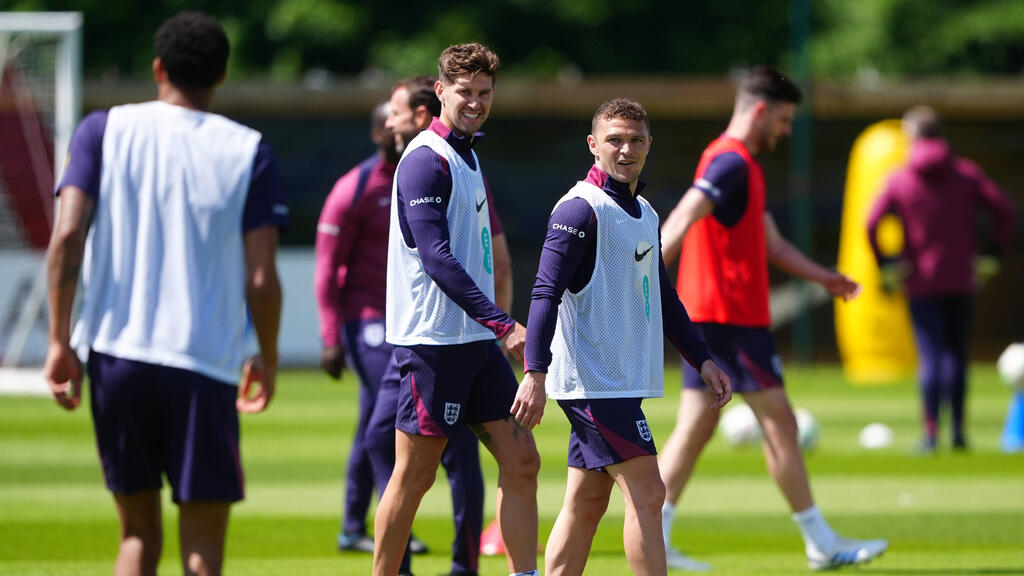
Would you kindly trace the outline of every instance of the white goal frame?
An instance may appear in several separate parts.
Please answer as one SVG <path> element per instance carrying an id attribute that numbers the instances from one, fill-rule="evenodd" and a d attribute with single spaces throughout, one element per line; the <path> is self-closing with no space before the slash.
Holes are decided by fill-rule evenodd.
<path id="1" fill-rule="evenodd" d="M 71 136 L 81 114 L 82 54 L 82 37 L 83 15 L 79 12 L 0 12 L 0 37 L 21 34 L 57 39 L 54 87 L 54 130 L 53 134 L 54 182 L 58 181 L 65 165 Z M 31 290 L 23 303 L 16 323 L 0 361 L 0 366 L 14 366 L 19 364 L 26 343 L 42 308 L 46 290 L 46 269 L 43 263 L 37 271 Z"/>

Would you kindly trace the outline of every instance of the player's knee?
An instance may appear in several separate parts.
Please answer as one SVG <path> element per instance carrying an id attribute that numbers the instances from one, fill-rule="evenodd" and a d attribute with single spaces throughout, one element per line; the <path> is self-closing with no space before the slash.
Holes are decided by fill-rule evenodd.
<path id="1" fill-rule="evenodd" d="M 570 503 L 573 512 L 581 521 L 598 523 L 607 510 L 609 502 L 609 492 L 606 490 L 580 490 L 573 494 Z"/>
<path id="2" fill-rule="evenodd" d="M 513 482 L 531 484 L 535 486 L 541 463 L 540 455 L 534 446 L 530 445 L 529 447 L 523 447 L 518 450 L 508 458 L 501 465 L 501 473 L 504 478 Z"/>
<path id="3" fill-rule="evenodd" d="M 432 487 L 435 482 L 437 473 L 436 466 L 432 469 L 425 467 L 420 467 L 416 468 L 406 468 L 400 473 L 396 469 L 396 474 L 392 477 L 391 482 L 397 481 L 399 486 L 405 491 L 409 493 L 423 495 Z"/>
<path id="4" fill-rule="evenodd" d="M 786 449 L 791 449 L 799 453 L 798 432 L 798 426 L 794 415 L 790 412 L 774 418 L 763 421 L 762 426 L 764 433 L 764 439 L 769 445 L 774 453 L 780 456 L 786 456 L 790 451 Z"/>
<path id="5" fill-rule="evenodd" d="M 665 501 L 666 491 L 665 485 L 659 475 L 649 475 L 638 481 L 630 483 L 630 491 L 629 498 L 638 511 L 660 514 L 661 509 Z"/>
<path id="6" fill-rule="evenodd" d="M 695 424 L 693 438 L 702 446 L 708 442 L 716 431 L 718 420 L 717 412 L 709 415 L 702 418 Z"/>

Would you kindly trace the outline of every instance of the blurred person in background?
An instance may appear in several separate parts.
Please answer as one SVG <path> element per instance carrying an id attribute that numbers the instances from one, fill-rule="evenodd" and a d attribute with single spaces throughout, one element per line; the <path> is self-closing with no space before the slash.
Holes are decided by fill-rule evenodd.
<path id="1" fill-rule="evenodd" d="M 725 132 L 704 150 L 693 183 L 662 226 L 662 252 L 667 264 L 680 259 L 677 288 L 679 296 L 709 347 L 713 359 L 730 377 L 734 391 L 741 394 L 756 416 L 764 432 L 763 445 L 767 468 L 784 496 L 804 540 L 809 567 L 816 570 L 866 562 L 883 553 L 889 545 L 885 540 L 854 540 L 840 536 L 829 526 L 814 501 L 798 440 L 796 419 L 783 384 L 782 362 L 770 330 L 768 262 L 798 277 L 821 284 L 833 296 L 845 299 L 856 297 L 860 286 L 846 276 L 815 263 L 782 236 L 766 206 L 766 185 L 757 155 L 773 151 L 781 138 L 788 136 L 801 91 L 791 80 L 770 67 L 755 67 L 741 80 L 732 115 Z M 671 546 L 671 530 L 677 503 L 696 465 L 697 459 L 716 429 L 720 411 L 710 409 L 716 398 L 694 370 L 684 364 L 684 379 L 676 425 L 659 458 L 667 493 L 663 509 L 664 539 L 669 567 L 694 571 L 710 570 L 709 564 L 692 560 Z"/>
<path id="2" fill-rule="evenodd" d="M 106 485 L 113 493 L 122 529 L 115 575 L 156 574 L 163 543 L 161 496 L 162 475 L 166 475 L 179 511 L 180 552 L 185 574 L 220 575 L 230 506 L 245 495 L 240 457 L 238 412 L 260 412 L 267 407 L 275 391 L 281 299 L 276 263 L 278 228 L 287 224 L 283 185 L 275 156 L 259 132 L 207 111 L 225 73 L 229 50 L 228 38 L 218 21 L 200 12 L 181 12 L 165 21 L 156 32 L 153 66 L 158 100 L 93 112 L 83 119 L 71 141 L 68 166 L 58 187 L 60 209 L 49 252 L 50 345 L 43 373 L 58 403 L 70 410 L 81 404 L 82 362 L 87 362 L 93 422 Z M 259 345 L 260 357 L 242 364 L 247 307 Z M 80 269 L 84 296 L 73 336 L 69 330 Z"/>
<path id="3" fill-rule="evenodd" d="M 384 291 L 386 268 L 386 253 L 391 187 L 398 156 L 392 132 L 385 127 L 390 111 L 389 102 L 383 101 L 372 110 L 370 136 L 377 149 L 376 153 L 353 168 L 336 182 L 326 200 L 318 221 L 315 250 L 316 262 L 314 281 L 322 341 L 321 367 L 332 379 L 339 380 L 345 366 L 352 366 L 360 380 L 358 421 L 349 456 L 345 489 L 345 507 L 337 544 L 339 550 L 373 553 L 373 539 L 367 535 L 366 518 L 374 486 L 374 478 L 367 450 L 366 428 L 377 398 L 380 382 L 393 348 L 384 341 Z"/>
<path id="4" fill-rule="evenodd" d="M 1013 204 L 975 163 L 955 155 L 942 135 L 940 117 L 931 107 L 915 106 L 903 114 L 903 132 L 912 140 L 908 164 L 892 174 L 871 210 L 867 225 L 869 242 L 880 267 L 884 290 L 906 288 L 918 355 L 918 373 L 923 415 L 923 436 L 917 450 L 922 453 L 932 453 L 936 449 L 941 407 L 948 403 L 951 419 L 951 441 L 954 449 L 963 450 L 969 447 L 964 428 L 969 337 L 973 314 L 974 293 L 998 270 L 999 258 L 1012 239 Z M 878 241 L 878 225 L 886 215 L 893 215 L 903 224 L 903 253 L 893 256 L 883 254 Z M 978 254 L 978 217 L 987 214 L 994 226 L 994 237 Z"/>

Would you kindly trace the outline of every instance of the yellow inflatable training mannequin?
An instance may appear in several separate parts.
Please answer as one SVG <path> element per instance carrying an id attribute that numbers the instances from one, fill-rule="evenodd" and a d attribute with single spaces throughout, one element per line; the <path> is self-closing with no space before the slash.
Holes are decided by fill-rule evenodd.
<path id="1" fill-rule="evenodd" d="M 910 140 L 902 133 L 900 121 L 890 119 L 871 125 L 855 140 L 849 159 L 840 234 L 838 270 L 862 284 L 862 293 L 850 302 L 837 300 L 835 306 L 836 337 L 845 375 L 850 382 L 861 384 L 881 384 L 912 376 L 916 367 L 913 335 L 906 298 L 902 291 L 887 293 L 882 290 L 880 272 L 868 242 L 866 225 L 868 214 L 892 171 L 906 163 Z M 898 255 L 902 250 L 903 235 L 901 225 L 895 217 L 890 216 L 883 219 L 879 226 L 879 245 L 885 255 Z"/>

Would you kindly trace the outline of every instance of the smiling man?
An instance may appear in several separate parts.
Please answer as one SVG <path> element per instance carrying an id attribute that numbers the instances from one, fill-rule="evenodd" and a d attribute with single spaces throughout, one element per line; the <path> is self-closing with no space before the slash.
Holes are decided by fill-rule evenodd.
<path id="1" fill-rule="evenodd" d="M 400 375 L 395 445 L 396 462 L 375 517 L 374 576 L 397 575 L 419 502 L 432 485 L 447 441 L 468 424 L 498 462 L 497 514 L 512 574 L 536 575 L 537 512 L 536 493 L 540 460 L 532 434 L 508 414 L 518 386 L 513 372 L 497 343 L 499 339 L 514 356 L 521 359 L 526 329 L 495 304 L 495 289 L 492 226 L 483 174 L 474 147 L 492 104 L 498 57 L 480 43 L 450 46 L 439 57 L 439 80 L 433 85 L 442 110 L 426 129 L 407 142 L 395 176 L 390 223 L 386 304 L 386 339 L 395 346 L 393 361 Z"/>
<path id="2" fill-rule="evenodd" d="M 666 574 L 665 550 L 661 543 L 660 507 L 665 491 L 658 469 L 654 440 L 641 407 L 642 399 L 664 396 L 662 339 L 665 335 L 698 371 L 716 394 L 715 408 L 731 399 L 729 379 L 715 365 L 673 289 L 659 251 L 658 215 L 639 193 L 644 186 L 638 181 L 652 143 L 646 111 L 635 101 L 619 98 L 604 103 L 595 114 L 587 142 L 596 161 L 584 181 L 578 183 L 556 205 L 551 214 L 531 303 L 526 352 L 527 372 L 512 408 L 518 422 L 530 429 L 541 421 L 546 393 L 556 400 L 571 423 L 568 482 L 564 504 L 549 537 L 545 555 L 547 576 L 582 574 L 597 526 L 607 507 L 612 487 L 617 484 L 625 497 L 624 545 L 627 558 L 634 575 Z"/>

